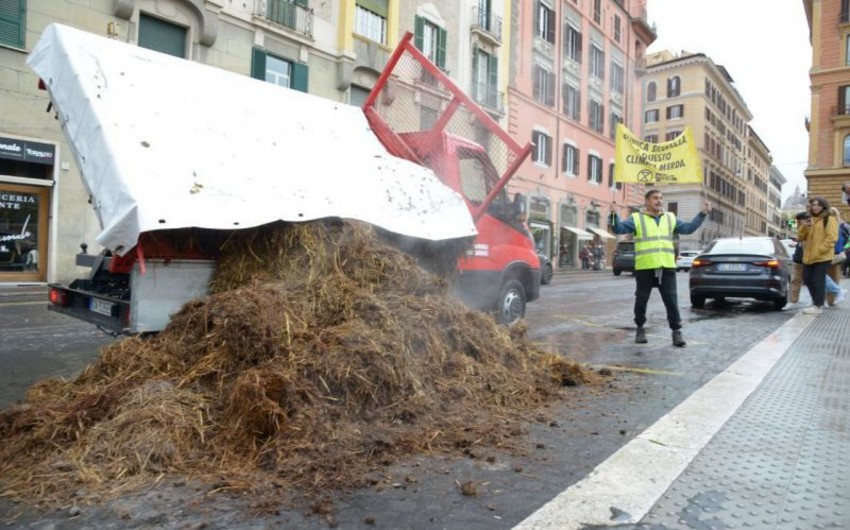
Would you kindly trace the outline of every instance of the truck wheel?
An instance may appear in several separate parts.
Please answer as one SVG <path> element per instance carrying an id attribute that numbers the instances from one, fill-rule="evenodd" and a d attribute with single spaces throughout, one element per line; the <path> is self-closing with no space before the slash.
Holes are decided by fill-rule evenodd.
<path id="1" fill-rule="evenodd" d="M 613 268 L 612 271 L 614 276 L 620 276 L 621 272 L 621 270 L 617 268 Z"/>
<path id="2" fill-rule="evenodd" d="M 691 304 L 694 308 L 699 309 L 704 308 L 706 298 L 703 296 L 691 294 L 690 296 Z"/>
<path id="3" fill-rule="evenodd" d="M 501 323 L 509 326 L 514 324 L 525 316 L 526 304 L 526 293 L 522 283 L 514 279 L 506 282 L 502 288 L 498 301 L 497 310 L 497 320 Z"/>
<path id="4" fill-rule="evenodd" d="M 547 263 L 543 267 L 541 274 L 541 285 L 548 285 L 551 281 L 553 277 L 553 269 L 552 265 Z"/>

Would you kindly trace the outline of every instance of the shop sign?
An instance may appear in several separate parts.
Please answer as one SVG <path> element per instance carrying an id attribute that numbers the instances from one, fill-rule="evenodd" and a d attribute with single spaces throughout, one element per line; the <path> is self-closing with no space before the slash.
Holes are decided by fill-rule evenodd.
<path id="1" fill-rule="evenodd" d="M 10 159 L 25 162 L 49 165 L 53 165 L 55 158 L 55 146 L 49 144 L 10 138 L 0 137 L 0 159 Z"/>

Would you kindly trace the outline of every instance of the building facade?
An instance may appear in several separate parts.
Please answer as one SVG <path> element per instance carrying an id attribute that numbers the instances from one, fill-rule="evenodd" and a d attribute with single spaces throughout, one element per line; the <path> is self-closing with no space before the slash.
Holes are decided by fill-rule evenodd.
<path id="1" fill-rule="evenodd" d="M 663 186 L 668 209 L 687 221 L 697 214 L 706 200 L 713 204 L 712 212 L 700 231 L 690 236 L 680 236 L 679 249 L 700 249 L 716 237 L 745 235 L 771 235 L 771 225 L 777 231 L 776 221 L 780 211 L 779 192 L 771 181 L 784 183 L 784 178 L 773 165 L 770 151 L 748 124 L 752 116 L 727 70 L 700 53 L 660 51 L 647 57 L 647 72 L 643 79 L 644 87 L 643 135 L 648 142 L 662 142 L 672 140 L 689 126 L 702 158 L 704 183 L 698 184 Z"/>
<path id="2" fill-rule="evenodd" d="M 616 185 L 613 180 L 614 138 L 617 123 L 623 122 L 632 130 L 639 131 L 641 110 L 640 78 L 646 47 L 655 40 L 655 33 L 647 22 L 646 0 L 527 0 L 513 3 L 511 17 L 514 21 L 510 49 L 511 57 L 508 90 L 508 133 L 521 143 L 532 142 L 532 154 L 512 181 L 512 191 L 525 195 L 529 206 L 529 220 L 538 250 L 550 256 L 557 267 L 576 267 L 580 246 L 590 241 L 604 244 L 610 251 L 615 240 L 606 229 L 607 217 L 612 210 L 642 204 L 640 185 Z"/>
<path id="3" fill-rule="evenodd" d="M 806 123 L 809 134 L 808 164 L 804 174 L 807 180 L 808 196 L 813 197 L 821 196 L 840 209 L 843 218 L 847 219 L 850 212 L 841 189 L 842 184 L 850 181 L 850 0 L 802 0 L 809 26 L 812 49 L 812 65 L 810 70 L 811 92 L 811 119 Z"/>

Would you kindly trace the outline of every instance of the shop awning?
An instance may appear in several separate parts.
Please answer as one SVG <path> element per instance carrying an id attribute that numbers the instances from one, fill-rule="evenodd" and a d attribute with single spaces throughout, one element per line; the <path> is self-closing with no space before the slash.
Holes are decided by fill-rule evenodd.
<path id="1" fill-rule="evenodd" d="M 593 239 L 593 235 L 585 230 L 576 227 L 566 226 L 562 226 L 562 228 L 574 233 L 578 236 L 578 239 Z"/>
<path id="2" fill-rule="evenodd" d="M 588 230 L 596 234 L 602 238 L 607 239 L 616 239 L 616 236 L 610 234 L 610 233 L 603 229 L 594 227 L 588 227 Z"/>

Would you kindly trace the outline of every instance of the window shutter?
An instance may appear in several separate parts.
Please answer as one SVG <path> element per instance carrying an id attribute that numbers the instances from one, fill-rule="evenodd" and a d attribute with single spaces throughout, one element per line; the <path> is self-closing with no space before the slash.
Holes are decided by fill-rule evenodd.
<path id="1" fill-rule="evenodd" d="M 556 79 L 554 73 L 547 73 L 547 85 L 546 104 L 549 106 L 554 106 L 555 98 L 554 94 L 556 89 Z"/>
<path id="2" fill-rule="evenodd" d="M 414 27 L 414 45 L 418 50 L 422 51 L 424 43 L 424 22 L 423 17 L 415 16 Z"/>
<path id="3" fill-rule="evenodd" d="M 494 54 L 489 56 L 489 90 L 494 94 L 496 93 L 498 86 L 498 57 Z"/>
<path id="4" fill-rule="evenodd" d="M 593 174 L 592 170 L 593 164 L 592 165 L 593 159 L 592 161 L 593 156 L 592 155 L 588 155 L 588 169 L 587 180 L 592 181 L 593 179 Z"/>
<path id="5" fill-rule="evenodd" d="M 573 174 L 577 176 L 580 174 L 580 151 L 577 147 L 574 152 L 573 163 Z"/>
<path id="6" fill-rule="evenodd" d="M 384 18 L 388 18 L 388 0 L 356 0 L 356 5 L 357 5 L 380 16 Z"/>
<path id="7" fill-rule="evenodd" d="M 442 28 L 438 28 L 437 33 L 437 66 L 441 68 L 445 68 L 446 55 L 447 39 L 447 31 Z"/>
<path id="8" fill-rule="evenodd" d="M 252 54 L 251 77 L 257 79 L 265 81 L 266 63 L 266 55 L 264 51 L 256 47 L 252 49 Z"/>
<path id="9" fill-rule="evenodd" d="M 567 167 L 568 159 L 567 157 L 569 146 L 565 144 L 563 145 L 562 154 L 561 167 L 561 171 L 565 173 L 569 171 Z"/>
<path id="10" fill-rule="evenodd" d="M 25 44 L 25 19 L 26 9 L 24 0 L 0 0 L 0 43 L 12 46 L 18 48 L 24 48 Z"/>
<path id="11" fill-rule="evenodd" d="M 304 92 L 308 92 L 308 66 L 302 63 L 292 62 L 292 76 L 291 89 L 298 90 Z"/>
<path id="12" fill-rule="evenodd" d="M 555 40 L 555 16 L 554 11 L 550 11 L 547 20 L 547 41 L 554 44 Z"/>
<path id="13" fill-rule="evenodd" d="M 547 165 L 552 165 L 552 142 L 550 136 L 545 136 L 545 161 Z"/>
<path id="14" fill-rule="evenodd" d="M 301 7 L 306 8 L 308 7 L 308 0 L 295 0 L 295 4 Z"/>
<path id="15" fill-rule="evenodd" d="M 161 20 L 157 18 L 141 14 L 139 19 L 138 38 L 138 45 L 141 47 L 161 52 L 182 58 L 186 58 L 186 41 L 187 35 L 186 28 Z"/>

